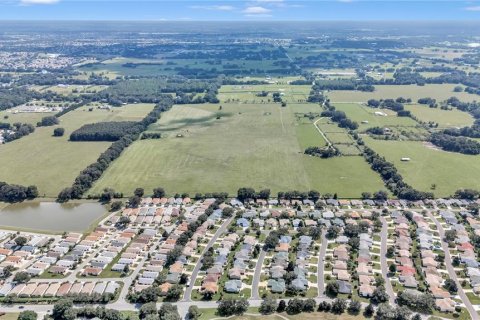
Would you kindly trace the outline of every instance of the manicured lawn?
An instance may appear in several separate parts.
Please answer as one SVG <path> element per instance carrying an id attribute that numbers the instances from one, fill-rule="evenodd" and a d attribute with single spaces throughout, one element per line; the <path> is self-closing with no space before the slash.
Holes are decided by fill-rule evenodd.
<path id="1" fill-rule="evenodd" d="M 422 142 L 404 141 L 395 141 L 375 140 L 368 137 L 364 137 L 365 144 L 394 164 L 401 174 L 407 183 L 420 190 L 427 191 L 432 191 L 437 196 L 441 197 L 453 194 L 457 189 L 464 188 L 477 188 L 480 177 L 480 156 L 473 156 L 441 151 L 425 146 Z M 409 157 L 412 161 L 405 162 L 401 161 L 401 157 Z M 435 190 L 431 190 L 432 183 L 436 185 Z"/>
<path id="2" fill-rule="evenodd" d="M 157 140 L 144 140 L 135 142 L 109 168 L 90 192 L 97 193 L 107 186 L 111 186 L 127 195 L 137 187 L 143 187 L 148 192 L 161 184 L 169 193 L 186 192 L 191 194 L 220 191 L 226 191 L 233 196 L 239 187 L 248 186 L 258 189 L 269 187 L 273 193 L 286 190 L 303 190 L 316 189 L 321 192 L 338 193 L 338 197 L 359 197 L 363 191 L 376 191 L 383 188 L 383 184 L 377 174 L 370 170 L 363 158 L 358 156 L 323 159 L 310 157 L 303 154 L 305 144 L 301 141 L 306 136 L 313 142 L 313 132 L 298 134 L 298 121 L 295 114 L 319 109 L 315 104 L 291 104 L 283 108 L 276 104 L 253 105 L 249 104 L 222 104 L 222 111 L 218 105 L 188 105 L 176 106 L 162 116 L 157 124 L 152 125 L 151 130 L 160 132 L 167 137 Z"/>
<path id="3" fill-rule="evenodd" d="M 111 143 L 107 142 L 72 142 L 68 141 L 70 133 L 85 124 L 96 122 L 108 121 L 138 120 L 152 109 L 154 105 L 143 105 L 139 104 L 124 106 L 110 111 L 95 109 L 90 113 L 87 107 L 79 108 L 60 117 L 60 123 L 57 127 L 65 127 L 65 135 L 61 137 L 52 137 L 54 127 L 46 127 L 36 128 L 35 132 L 18 140 L 2 145 L 2 157 L 0 157 L 0 180 L 23 185 L 36 185 L 39 189 L 39 196 L 56 197 L 63 188 L 71 185 L 78 173 L 89 164 L 95 161 L 98 157 Z"/>

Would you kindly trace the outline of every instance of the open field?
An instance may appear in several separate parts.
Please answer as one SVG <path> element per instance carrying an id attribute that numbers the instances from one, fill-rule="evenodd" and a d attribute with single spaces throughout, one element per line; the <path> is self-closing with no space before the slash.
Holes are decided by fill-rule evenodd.
<path id="1" fill-rule="evenodd" d="M 410 85 L 383 85 L 375 86 L 375 92 L 366 92 L 346 90 L 342 91 L 332 91 L 327 94 L 330 99 L 333 103 L 338 102 L 366 102 L 370 99 L 382 99 L 404 97 L 405 99 L 410 98 L 415 102 L 420 98 L 430 97 L 437 99 L 438 102 L 443 101 L 453 96 L 458 97 L 461 101 L 468 102 L 480 100 L 480 96 L 463 92 L 453 92 L 453 90 L 456 85 L 452 84 L 429 84 L 424 86 Z"/>
<path id="2" fill-rule="evenodd" d="M 70 185 L 81 170 L 91 163 L 95 161 L 99 154 L 105 150 L 111 143 L 107 142 L 72 142 L 68 141 L 70 133 L 85 124 L 103 121 L 137 120 L 142 117 L 152 109 L 153 105 L 129 105 L 114 109 L 110 111 L 95 109 L 89 113 L 87 106 L 68 113 L 61 117 L 59 127 L 65 128 L 65 135 L 61 137 L 52 137 L 54 127 L 44 127 L 36 128 L 35 132 L 18 140 L 0 146 L 2 153 L 0 160 L 0 180 L 25 185 L 38 185 L 40 196 L 56 197 L 59 191 L 65 187 Z"/>
<path id="3" fill-rule="evenodd" d="M 362 157 L 342 157 L 327 159 L 312 158 L 303 154 L 305 143 L 298 140 L 307 138 L 310 144 L 314 141 L 313 130 L 304 128 L 295 117 L 295 113 L 315 111 L 319 107 L 313 104 L 301 105 L 293 105 L 283 108 L 276 104 L 255 105 L 241 104 L 222 104 L 222 110 L 216 105 L 188 105 L 176 106 L 162 116 L 158 123 L 150 128 L 168 136 L 159 140 L 149 140 L 137 141 L 124 152 L 109 168 L 101 179 L 95 184 L 90 193 L 97 193 L 107 186 L 113 186 L 116 190 L 129 194 L 137 187 L 144 187 L 147 192 L 160 185 L 166 188 L 167 192 L 187 192 L 191 194 L 219 191 L 226 191 L 234 195 L 239 187 L 269 188 L 274 192 L 296 189 L 300 190 L 317 189 L 321 192 L 336 192 L 342 197 L 359 197 L 362 191 L 375 191 L 381 189 L 383 185 L 379 177 L 369 169 Z M 325 144 L 318 133 L 320 146 Z"/>
<path id="4" fill-rule="evenodd" d="M 358 123 L 360 132 L 372 127 L 414 127 L 418 125 L 414 120 L 408 117 L 397 117 L 396 112 L 386 109 L 375 109 L 361 104 L 343 103 L 335 103 L 334 105 L 337 110 L 345 112 L 348 118 Z M 375 112 L 382 112 L 388 116 L 375 115 Z M 367 121 L 369 123 L 361 123 Z"/>
<path id="5" fill-rule="evenodd" d="M 218 97 L 222 103 L 225 102 L 240 101 L 243 103 L 261 103 L 271 101 L 273 102 L 272 93 L 279 92 L 282 96 L 282 100 L 288 103 L 297 103 L 300 101 L 306 101 L 312 86 L 306 85 L 289 85 L 284 81 L 280 81 L 276 84 L 260 85 L 227 85 L 220 88 Z M 267 97 L 259 97 L 255 95 L 263 91 L 270 93 Z"/>
<path id="6" fill-rule="evenodd" d="M 467 112 L 460 111 L 456 109 L 448 110 L 443 110 L 439 108 L 430 108 L 426 105 L 405 105 L 405 109 L 411 111 L 414 116 L 420 120 L 426 122 L 433 121 L 439 124 L 439 128 L 452 127 L 456 127 L 471 126 L 474 121 L 473 117 Z"/>
<path id="7" fill-rule="evenodd" d="M 458 189 L 463 188 L 478 188 L 478 182 L 480 178 L 480 156 L 475 156 L 446 152 L 426 146 L 421 142 L 407 141 L 395 141 L 375 140 L 368 137 L 364 137 L 365 144 L 370 147 L 395 165 L 407 183 L 411 184 L 415 188 L 426 191 L 432 191 L 436 196 L 441 197 L 451 195 Z M 412 161 L 404 162 L 400 161 L 402 157 L 409 157 Z M 435 190 L 431 190 L 431 184 L 436 184 Z"/>

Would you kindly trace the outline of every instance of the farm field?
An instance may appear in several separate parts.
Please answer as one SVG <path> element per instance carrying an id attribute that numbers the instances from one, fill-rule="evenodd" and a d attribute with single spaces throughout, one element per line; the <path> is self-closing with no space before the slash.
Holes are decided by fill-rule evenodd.
<path id="1" fill-rule="evenodd" d="M 70 133 L 85 124 L 104 121 L 138 120 L 154 107 L 150 104 L 127 105 L 110 111 L 97 109 L 89 112 L 87 106 L 68 113 L 61 117 L 59 127 L 65 128 L 65 135 L 61 137 L 52 137 L 54 127 L 44 127 L 36 128 L 35 132 L 18 140 L 0 146 L 2 153 L 0 160 L 0 180 L 25 185 L 34 185 L 38 187 L 40 196 L 56 197 L 59 191 L 65 187 L 70 185 L 81 170 L 94 161 L 111 143 L 107 142 L 72 142 L 68 141 Z"/>
<path id="2" fill-rule="evenodd" d="M 439 128 L 452 127 L 456 127 L 471 126 L 474 121 L 473 117 L 467 112 L 460 111 L 456 109 L 448 110 L 443 110 L 439 108 L 430 108 L 425 105 L 405 105 L 405 109 L 411 111 L 413 115 L 420 120 L 426 122 L 433 121 L 439 124 Z"/>
<path id="3" fill-rule="evenodd" d="M 313 158 L 302 154 L 307 143 L 300 140 L 308 139 L 309 143 L 313 143 L 315 131 L 305 128 L 305 124 L 299 124 L 295 114 L 301 112 L 310 112 L 319 108 L 315 104 L 299 105 L 290 104 L 285 109 L 276 104 L 253 105 L 249 104 L 222 104 L 222 110 L 216 105 L 186 105 L 176 106 L 162 116 L 160 120 L 149 129 L 153 131 L 158 131 L 167 137 L 159 140 L 144 140 L 135 142 L 110 167 L 90 191 L 91 194 L 99 193 L 106 187 L 114 186 L 117 191 L 131 194 L 136 187 L 142 187 L 149 192 L 155 187 L 162 186 L 169 192 L 187 192 L 191 194 L 220 191 L 226 191 L 233 195 L 239 187 L 249 186 L 259 189 L 269 187 L 273 193 L 286 190 L 303 190 L 316 189 L 321 192 L 336 193 L 342 197 L 359 197 L 363 191 L 375 191 L 383 188 L 382 180 L 368 167 L 362 157 L 340 157 L 328 159 Z M 324 141 L 318 133 L 318 144 L 324 145 Z"/>
<path id="4" fill-rule="evenodd" d="M 334 103 L 335 108 L 346 113 L 347 117 L 359 124 L 359 131 L 363 131 L 366 129 L 373 127 L 416 127 L 417 123 L 412 119 L 408 117 L 397 117 L 396 112 L 386 109 L 376 109 L 365 106 L 366 105 L 347 103 Z M 375 112 L 382 112 L 388 115 L 384 116 L 375 115 Z M 361 123 L 365 121 L 369 123 Z"/>
<path id="5" fill-rule="evenodd" d="M 447 152 L 435 149 L 421 142 L 409 141 L 395 141 L 375 140 L 365 136 L 364 140 L 367 146 L 371 148 L 394 164 L 404 178 L 407 183 L 420 190 L 434 192 L 435 196 L 440 197 L 451 195 L 458 189 L 463 188 L 478 188 L 478 182 L 480 178 L 480 156 L 473 156 Z M 402 157 L 409 157 L 412 161 L 404 162 L 400 161 Z M 436 185 L 435 189 L 431 190 L 432 183 Z"/>
<path id="6" fill-rule="evenodd" d="M 300 101 L 306 101 L 312 86 L 306 85 L 289 85 L 284 81 L 280 80 L 278 83 L 265 85 L 225 85 L 220 88 L 218 97 L 222 103 L 227 102 L 232 102 L 237 101 L 243 103 L 266 103 L 270 100 L 273 100 L 272 95 L 273 92 L 279 92 L 282 96 L 282 100 L 288 103 L 297 103 Z M 255 95 L 263 91 L 269 92 L 269 97 L 259 97 Z"/>
<path id="7" fill-rule="evenodd" d="M 463 92 L 454 92 L 453 90 L 456 85 L 452 84 L 428 84 L 424 86 L 410 85 L 383 85 L 375 86 L 375 92 L 366 92 L 346 90 L 342 91 L 331 91 L 327 93 L 328 96 L 333 103 L 338 102 L 366 102 L 370 99 L 382 99 L 404 97 L 405 99 L 410 98 L 415 102 L 420 98 L 430 97 L 435 99 L 440 102 L 454 96 L 462 101 L 467 102 L 476 101 L 480 100 L 480 96 Z"/>

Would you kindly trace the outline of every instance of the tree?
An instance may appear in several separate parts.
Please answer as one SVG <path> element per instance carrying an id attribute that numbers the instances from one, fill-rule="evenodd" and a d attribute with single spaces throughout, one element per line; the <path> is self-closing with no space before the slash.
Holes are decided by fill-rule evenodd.
<path id="1" fill-rule="evenodd" d="M 19 271 L 21 272 L 16 273 L 13 279 L 14 282 L 19 283 L 25 283 L 29 281 L 30 281 L 31 277 L 27 272 Z"/>
<path id="2" fill-rule="evenodd" d="M 277 308 L 277 312 L 280 313 L 284 312 L 286 309 L 286 304 L 285 300 L 280 300 Z"/>
<path id="3" fill-rule="evenodd" d="M 379 191 L 374 193 L 374 199 L 377 200 L 384 201 L 388 199 L 388 193 L 385 191 L 381 190 Z"/>
<path id="4" fill-rule="evenodd" d="M 310 298 L 304 301 L 303 310 L 301 311 L 306 312 L 314 312 L 316 307 L 316 301 L 314 299 Z"/>
<path id="5" fill-rule="evenodd" d="M 241 298 L 243 299 L 225 299 L 220 301 L 218 305 L 217 311 L 220 316 L 222 316 L 241 315 L 247 311 L 249 306 L 249 304 L 248 300 Z"/>
<path id="6" fill-rule="evenodd" d="M 232 217 L 234 212 L 233 208 L 229 207 L 225 207 L 222 211 L 222 218 L 227 218 Z"/>
<path id="7" fill-rule="evenodd" d="M 27 311 L 22 311 L 18 316 L 17 320 L 36 320 L 37 318 L 37 313 L 33 311 L 29 310 L 25 310 Z"/>
<path id="8" fill-rule="evenodd" d="M 64 135 L 65 129 L 60 127 L 59 128 L 55 128 L 53 132 L 53 136 L 58 137 L 60 137 Z"/>
<path id="9" fill-rule="evenodd" d="M 382 286 L 378 287 L 374 290 L 374 291 L 371 298 L 371 301 L 376 304 L 383 303 L 387 301 L 388 301 L 389 297 L 384 287 Z"/>
<path id="10" fill-rule="evenodd" d="M 412 312 L 410 311 L 408 307 L 404 306 L 397 306 L 395 309 L 395 315 L 396 313 L 395 320 L 409 320 L 411 316 Z"/>
<path id="11" fill-rule="evenodd" d="M 335 297 L 338 295 L 339 291 L 339 286 L 337 282 L 336 281 L 332 281 L 327 283 L 325 291 L 327 295 L 327 296 L 331 297 Z"/>
<path id="12" fill-rule="evenodd" d="M 122 201 L 115 201 L 111 203 L 110 211 L 117 211 L 121 209 L 123 205 Z"/>
<path id="13" fill-rule="evenodd" d="M 456 231 L 454 230 L 448 230 L 446 231 L 445 232 L 445 239 L 448 243 L 449 242 L 455 241 L 456 235 Z"/>
<path id="14" fill-rule="evenodd" d="M 166 294 L 165 299 L 168 301 L 178 301 L 182 295 L 183 293 L 183 288 L 179 285 L 176 284 L 169 288 Z"/>
<path id="15" fill-rule="evenodd" d="M 202 314 L 199 308 L 195 305 L 191 305 L 188 310 L 187 317 L 187 319 L 192 320 L 197 320 L 201 315 Z"/>
<path id="16" fill-rule="evenodd" d="M 271 297 L 267 297 L 265 298 L 264 298 L 260 306 L 259 311 L 262 314 L 271 314 L 275 312 L 276 312 L 278 306 L 277 303 L 276 299 L 275 299 Z"/>
<path id="17" fill-rule="evenodd" d="M 20 236 L 16 238 L 15 239 L 15 243 L 19 246 L 23 246 L 28 242 L 27 238 L 23 237 L 24 236 Z"/>
<path id="18" fill-rule="evenodd" d="M 173 305 L 172 304 L 167 302 L 168 303 L 163 303 L 158 312 L 159 318 L 159 320 L 182 320 L 182 319 L 178 312 L 177 306 Z"/>
<path id="19" fill-rule="evenodd" d="M 375 311 L 375 309 L 372 304 L 369 304 L 365 309 L 363 315 L 368 318 L 368 317 L 372 317 L 374 315 Z"/>
<path id="20" fill-rule="evenodd" d="M 361 195 L 363 200 L 371 199 L 372 198 L 372 194 L 369 192 L 362 192 L 362 194 Z"/>
<path id="21" fill-rule="evenodd" d="M 150 302 L 142 305 L 139 310 L 139 315 L 140 319 L 143 319 L 147 317 L 147 315 L 156 315 L 157 313 L 156 303 L 154 302 Z"/>
<path id="22" fill-rule="evenodd" d="M 333 239 L 337 237 L 339 232 L 339 228 L 335 226 L 331 225 L 327 230 L 326 237 L 329 239 Z"/>
<path id="23" fill-rule="evenodd" d="M 66 315 L 67 311 L 72 310 L 73 306 L 73 304 L 72 300 L 68 299 L 60 299 L 55 303 L 53 307 L 52 314 L 53 319 L 58 320 L 65 320 L 68 318 L 64 315 Z"/>
<path id="24" fill-rule="evenodd" d="M 259 192 L 259 198 L 267 200 L 270 198 L 270 189 L 264 189 Z"/>
<path id="25" fill-rule="evenodd" d="M 59 122 L 58 118 L 55 116 L 45 116 L 47 117 L 43 117 L 40 122 L 37 122 L 37 126 L 39 127 L 44 126 L 52 126 L 58 124 Z"/>
<path id="26" fill-rule="evenodd" d="M 451 279 L 446 279 L 443 286 L 447 290 L 452 294 L 456 294 L 458 290 L 458 289 L 457 285 L 455 281 Z"/>
<path id="27" fill-rule="evenodd" d="M 139 206 L 138 205 L 141 203 L 141 198 L 138 196 L 134 196 L 130 198 L 129 199 L 129 206 L 134 208 Z"/>
<path id="28" fill-rule="evenodd" d="M 138 197 L 143 197 L 144 193 L 144 189 L 142 188 L 136 188 L 134 191 L 134 195 Z"/>
<path id="29" fill-rule="evenodd" d="M 304 305 L 303 301 L 297 298 L 290 299 L 287 305 L 286 312 L 289 314 L 297 314 L 303 311 L 303 307 Z"/>
<path id="30" fill-rule="evenodd" d="M 394 308 L 387 303 L 383 303 L 379 305 L 377 309 L 375 319 L 378 320 L 395 320 L 396 316 L 396 313 Z"/>
<path id="31" fill-rule="evenodd" d="M 361 303 L 359 301 L 355 300 L 351 300 L 348 309 L 348 311 L 350 314 L 357 315 L 360 313 L 361 309 Z"/>
<path id="32" fill-rule="evenodd" d="M 332 312 L 336 314 L 340 314 L 344 313 L 344 312 L 347 307 L 347 301 L 344 299 L 340 298 L 336 298 L 332 303 Z"/>
<path id="33" fill-rule="evenodd" d="M 390 273 L 394 274 L 395 273 L 397 272 L 397 268 L 395 263 L 393 263 L 389 265 L 389 269 Z"/>
<path id="34" fill-rule="evenodd" d="M 153 189 L 153 197 L 156 198 L 161 198 L 165 197 L 165 193 L 166 195 L 164 188 L 160 187 Z"/>

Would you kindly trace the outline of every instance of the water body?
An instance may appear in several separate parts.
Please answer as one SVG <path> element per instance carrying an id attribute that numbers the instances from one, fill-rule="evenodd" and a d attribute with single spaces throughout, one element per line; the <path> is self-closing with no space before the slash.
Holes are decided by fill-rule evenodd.
<path id="1" fill-rule="evenodd" d="M 98 203 L 70 203 L 62 204 L 54 202 L 25 202 L 23 203 L 13 204 L 6 207 L 0 211 L 0 226 L 18 228 L 41 230 L 57 232 L 70 231 L 83 231 L 89 227 L 95 220 L 99 218 L 106 212 L 106 208 L 102 205 Z"/>

